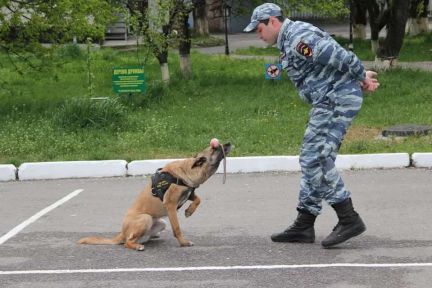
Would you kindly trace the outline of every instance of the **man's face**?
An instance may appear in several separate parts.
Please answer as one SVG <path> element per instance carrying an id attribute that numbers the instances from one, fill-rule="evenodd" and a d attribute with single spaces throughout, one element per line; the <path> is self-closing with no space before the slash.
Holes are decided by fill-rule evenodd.
<path id="1" fill-rule="evenodd" d="M 270 17 L 268 24 L 266 25 L 263 23 L 259 23 L 257 27 L 256 32 L 259 38 L 268 44 L 271 45 L 276 44 L 279 32 L 279 31 L 278 27 L 281 25 L 276 25 L 280 22 L 275 19 L 271 17 Z"/>

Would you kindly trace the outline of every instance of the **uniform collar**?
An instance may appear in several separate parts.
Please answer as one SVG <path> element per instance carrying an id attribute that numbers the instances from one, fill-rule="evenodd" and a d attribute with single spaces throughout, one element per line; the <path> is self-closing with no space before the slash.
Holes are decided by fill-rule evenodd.
<path id="1" fill-rule="evenodd" d="M 286 32 L 293 22 L 287 18 L 286 18 L 283 23 L 280 29 L 278 36 L 277 42 L 277 46 L 279 50 L 282 50 L 284 45 L 283 44 L 284 41 L 286 37 L 285 34 L 287 34 Z"/>

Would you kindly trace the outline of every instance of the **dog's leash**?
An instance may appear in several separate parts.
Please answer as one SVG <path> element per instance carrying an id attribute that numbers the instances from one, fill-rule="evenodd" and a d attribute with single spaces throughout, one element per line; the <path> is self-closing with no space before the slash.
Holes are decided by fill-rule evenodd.
<path id="1" fill-rule="evenodd" d="M 223 156 L 223 168 L 224 172 L 223 179 L 223 184 L 225 184 L 226 180 L 226 157 L 223 145 L 221 144 L 219 144 L 221 147 L 224 158 Z"/>

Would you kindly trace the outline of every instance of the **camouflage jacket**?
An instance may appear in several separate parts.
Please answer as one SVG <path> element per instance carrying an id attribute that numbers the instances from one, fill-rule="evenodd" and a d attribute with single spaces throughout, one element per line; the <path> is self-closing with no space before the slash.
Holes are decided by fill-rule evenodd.
<path id="1" fill-rule="evenodd" d="M 300 96 L 303 100 L 313 104 L 319 103 L 323 96 L 342 85 L 347 85 L 354 84 L 358 86 L 360 81 L 364 80 L 365 76 L 365 70 L 362 64 L 355 54 L 346 50 L 335 41 L 329 34 L 310 24 L 304 22 L 285 19 L 279 33 L 277 41 L 277 45 L 281 52 L 280 61 L 288 76 L 299 90 Z"/>

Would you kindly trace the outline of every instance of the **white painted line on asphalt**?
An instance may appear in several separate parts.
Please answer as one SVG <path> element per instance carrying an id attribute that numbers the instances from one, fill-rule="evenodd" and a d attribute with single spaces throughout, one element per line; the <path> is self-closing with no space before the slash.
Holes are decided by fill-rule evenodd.
<path id="1" fill-rule="evenodd" d="M 167 272 L 190 271 L 210 271 L 233 270 L 260 270 L 283 269 L 310 269 L 333 268 L 420 268 L 424 267 L 425 268 L 432 267 L 432 263 L 330 263 L 328 264 L 318 264 L 268 265 L 242 266 L 218 266 L 184 267 L 146 268 L 127 268 L 105 269 L 87 269 L 65 270 L 30 270 L 0 271 L 0 275 L 18 275 L 41 274 L 73 274 L 96 273 L 117 273 L 140 272 Z"/>
<path id="2" fill-rule="evenodd" d="M 85 190 L 82 189 L 78 189 L 67 195 L 56 202 L 45 208 L 26 220 L 17 226 L 1 237 L 0 238 L 0 246 L 4 243 L 9 239 L 13 237 L 29 225 L 33 223 L 46 214 L 79 194 L 83 191 Z"/>

